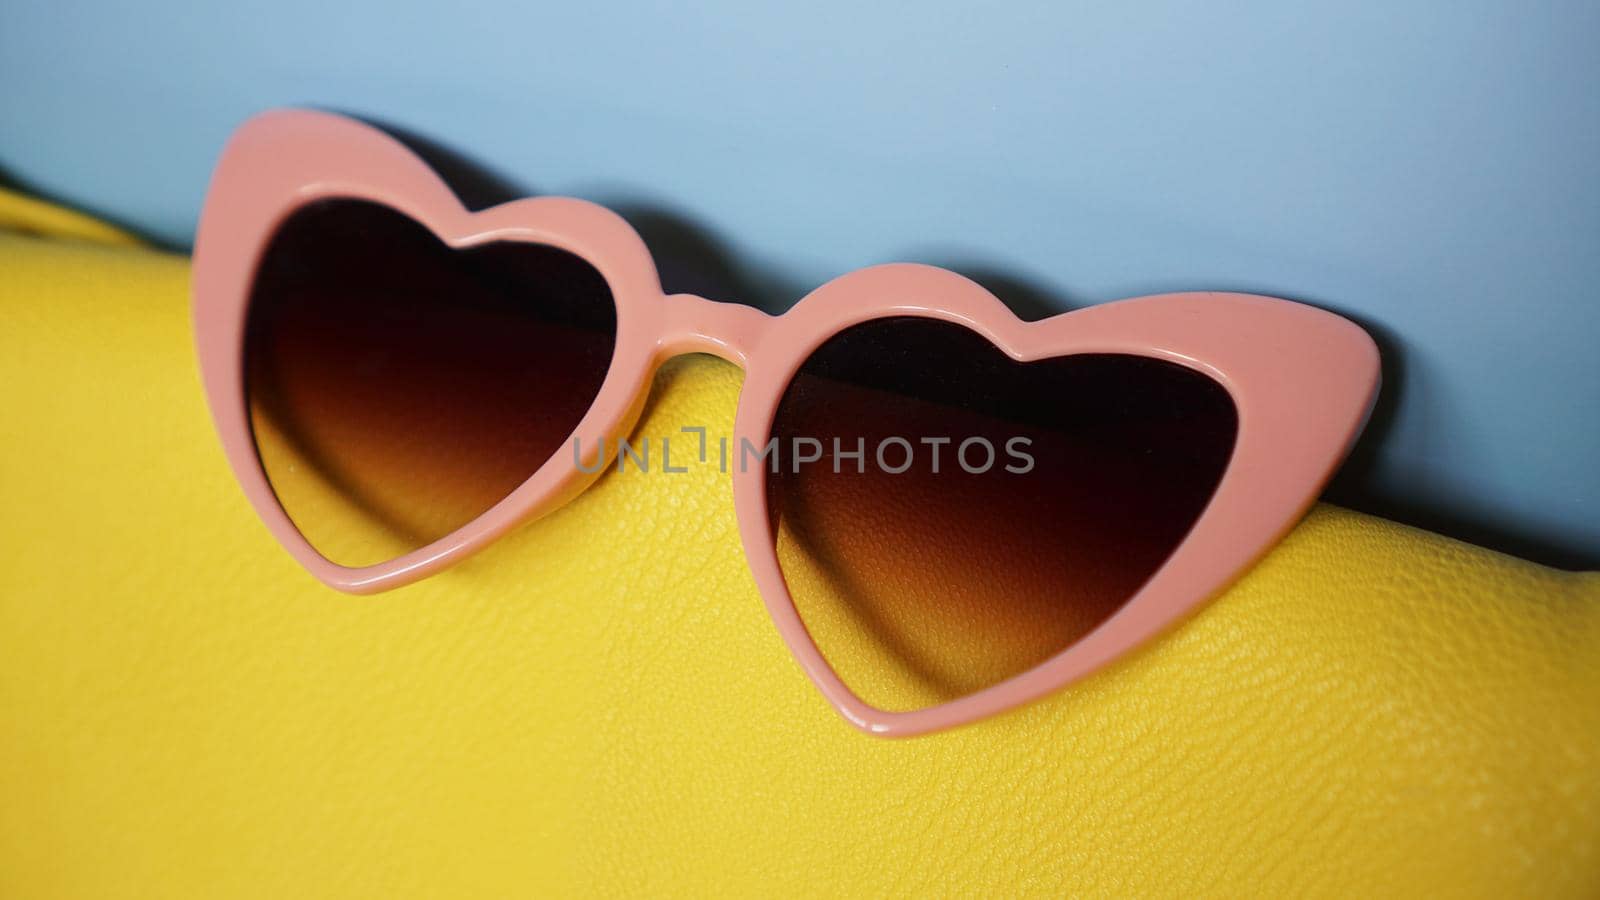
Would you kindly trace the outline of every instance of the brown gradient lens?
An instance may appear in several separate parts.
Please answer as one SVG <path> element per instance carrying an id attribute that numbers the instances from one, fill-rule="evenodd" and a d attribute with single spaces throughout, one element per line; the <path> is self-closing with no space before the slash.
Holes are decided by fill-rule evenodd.
<path id="1" fill-rule="evenodd" d="M 800 616 L 829 664 L 861 699 L 887 711 L 923 708 L 959 698 L 1024 672 L 1071 645 L 1123 605 L 1182 541 L 1213 494 L 1231 455 L 1237 429 L 1237 413 L 1228 392 L 1213 379 L 1181 365 L 1135 355 L 1087 354 L 1019 364 L 970 329 L 928 318 L 900 317 L 857 325 L 826 342 L 804 364 L 784 394 L 773 426 L 782 460 L 768 487 L 779 561 Z M 804 464 L 818 449 L 805 439 L 821 442 L 822 459 Z"/>
<path id="2" fill-rule="evenodd" d="M 574 254 L 544 245 L 506 241 L 453 250 L 412 220 L 387 206 L 341 198 L 312 204 L 287 218 L 264 253 L 251 299 L 245 338 L 246 395 L 258 452 L 274 493 L 299 530 L 325 558 L 345 566 L 381 563 L 444 537 L 499 502 L 560 451 L 600 390 L 616 343 L 616 307 L 603 276 Z"/>

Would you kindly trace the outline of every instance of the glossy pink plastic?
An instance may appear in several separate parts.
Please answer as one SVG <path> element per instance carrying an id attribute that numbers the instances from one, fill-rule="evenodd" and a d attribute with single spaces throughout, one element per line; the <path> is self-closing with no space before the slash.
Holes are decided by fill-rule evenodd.
<path id="1" fill-rule="evenodd" d="M 996 714 L 1072 683 L 1143 644 L 1215 596 L 1285 534 L 1305 512 L 1353 443 L 1371 408 L 1380 377 L 1377 349 L 1365 331 L 1339 316 L 1284 300 L 1242 294 L 1183 293 L 1119 301 L 1024 323 L 984 288 L 956 274 L 924 265 L 884 264 L 843 276 L 817 289 L 782 316 L 690 295 L 663 295 L 653 261 L 641 239 L 623 219 L 602 207 L 576 199 L 540 196 L 470 213 L 428 166 L 394 138 L 362 123 L 321 112 L 287 110 L 258 115 L 235 132 L 218 165 L 200 222 L 193 275 L 195 329 L 205 391 L 230 464 L 252 503 L 278 541 L 317 578 L 340 590 L 367 594 L 418 580 L 470 554 L 506 531 L 563 503 L 590 480 L 560 453 L 482 516 L 442 539 L 384 564 L 351 569 L 328 562 L 302 537 L 279 504 L 258 460 L 245 405 L 242 354 L 246 309 L 257 263 L 280 222 L 308 202 L 333 197 L 368 199 L 402 211 L 457 248 L 498 240 L 551 244 L 585 258 L 606 278 L 617 305 L 617 340 L 611 369 L 577 432 L 582 435 L 625 435 L 638 414 L 657 365 L 675 354 L 707 351 L 746 369 L 733 438 L 765 444 L 780 400 L 793 374 L 821 343 L 850 325 L 885 316 L 927 316 L 962 324 L 1021 361 L 1080 353 L 1138 354 L 1176 362 L 1212 376 L 1230 392 L 1240 415 L 1233 457 L 1208 506 L 1181 545 L 1121 609 L 1076 643 L 1029 671 L 950 703 L 911 712 L 882 712 L 856 697 L 827 664 L 800 620 L 778 565 L 761 466 L 732 474 L 738 528 L 756 583 L 780 633 L 806 673 L 847 721 L 875 735 L 906 736 L 947 728 Z"/>

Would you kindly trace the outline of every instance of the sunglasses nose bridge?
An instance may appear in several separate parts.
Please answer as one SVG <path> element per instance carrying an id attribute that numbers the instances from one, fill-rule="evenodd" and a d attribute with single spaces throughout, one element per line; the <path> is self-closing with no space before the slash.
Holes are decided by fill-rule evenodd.
<path id="1" fill-rule="evenodd" d="M 658 342 L 658 355 L 663 359 L 686 353 L 702 352 L 712 354 L 742 367 L 746 366 L 749 355 L 773 320 L 767 313 L 745 304 L 716 301 L 690 294 L 674 294 L 666 297 L 666 313 Z"/>

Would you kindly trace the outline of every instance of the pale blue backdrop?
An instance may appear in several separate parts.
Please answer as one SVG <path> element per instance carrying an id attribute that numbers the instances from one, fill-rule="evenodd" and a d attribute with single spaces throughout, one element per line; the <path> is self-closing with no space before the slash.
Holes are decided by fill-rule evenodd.
<path id="1" fill-rule="evenodd" d="M 1390 359 L 1388 392 L 1371 437 L 1334 493 L 1348 503 L 1567 564 L 1600 559 L 1600 3 L 1347 1 L 1318 8 L 1277 2 L 965 3 L 804 2 L 780 9 L 743 3 L 398 3 L 379 0 L 207 4 L 181 0 L 110 4 L 8 0 L 0 14 L 0 166 L 15 183 L 102 212 L 176 245 L 189 241 L 210 165 L 229 128 L 256 109 L 312 103 L 376 117 L 447 145 L 520 186 L 623 205 L 664 251 L 720 256 L 728 289 L 772 307 L 849 268 L 907 258 L 962 269 L 1025 307 L 1079 305 L 1158 290 L 1247 288 L 1311 301 L 1355 316 L 1379 334 Z"/>

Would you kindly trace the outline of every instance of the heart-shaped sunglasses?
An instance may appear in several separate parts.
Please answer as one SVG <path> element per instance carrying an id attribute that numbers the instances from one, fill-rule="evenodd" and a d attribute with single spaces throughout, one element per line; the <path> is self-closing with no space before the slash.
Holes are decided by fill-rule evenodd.
<path id="1" fill-rule="evenodd" d="M 650 252 L 623 218 L 587 201 L 543 196 L 470 212 L 430 168 L 395 138 L 360 122 L 316 111 L 272 111 L 248 121 L 230 140 L 215 173 L 197 235 L 193 281 L 197 350 L 210 407 L 234 473 L 272 533 L 315 577 L 340 590 L 371 593 L 422 579 L 572 498 L 612 462 L 651 467 L 628 438 L 659 363 L 676 354 L 708 352 L 745 368 L 732 436 L 689 435 L 678 456 L 710 460 L 730 473 L 739 532 L 756 582 L 781 635 L 804 670 L 846 720 L 876 735 L 913 735 L 981 719 L 1056 690 L 1118 659 L 1214 597 L 1296 523 L 1347 452 L 1369 413 L 1379 382 L 1378 352 L 1365 331 L 1337 315 L 1283 300 L 1237 293 L 1183 293 L 1124 300 L 1025 323 L 979 285 L 938 267 L 891 263 L 829 281 L 781 316 L 685 294 L 664 294 Z"/>

